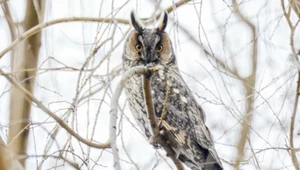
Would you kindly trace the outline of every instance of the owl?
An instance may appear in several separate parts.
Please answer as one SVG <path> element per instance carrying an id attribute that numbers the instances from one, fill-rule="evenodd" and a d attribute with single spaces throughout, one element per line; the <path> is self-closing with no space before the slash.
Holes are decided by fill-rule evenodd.
<path id="1" fill-rule="evenodd" d="M 155 114 L 158 119 L 162 116 L 164 106 L 166 111 L 163 118 L 160 129 L 167 131 L 175 140 L 176 144 L 170 144 L 178 159 L 193 170 L 223 170 L 221 162 L 214 147 L 209 130 L 205 124 L 205 115 L 203 110 L 197 103 L 191 91 L 183 79 L 178 68 L 176 58 L 169 35 L 164 31 L 167 25 L 168 15 L 165 11 L 161 15 L 156 28 L 145 28 L 140 20 L 135 16 L 134 12 L 131 12 L 130 19 L 130 23 L 134 29 L 127 38 L 124 47 L 124 52 L 122 57 L 123 61 L 123 70 L 125 71 L 133 67 L 140 66 L 156 67 L 160 69 L 151 76 L 151 85 Z M 143 79 L 142 75 L 133 75 L 125 85 L 126 95 L 130 109 L 139 127 L 146 137 L 150 140 L 152 136 L 149 121 L 147 117 L 146 106 L 143 91 Z"/>

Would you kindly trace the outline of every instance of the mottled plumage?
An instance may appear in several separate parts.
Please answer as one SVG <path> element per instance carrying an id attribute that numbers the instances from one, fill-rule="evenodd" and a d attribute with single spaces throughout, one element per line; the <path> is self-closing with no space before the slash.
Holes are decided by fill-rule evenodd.
<path id="1" fill-rule="evenodd" d="M 144 65 L 161 68 L 151 78 L 151 84 L 153 100 L 156 114 L 158 118 L 162 115 L 163 107 L 169 87 L 169 93 L 166 108 L 166 115 L 162 124 L 162 129 L 167 131 L 175 140 L 176 144 L 170 144 L 179 159 L 193 170 L 202 169 L 218 170 L 223 168 L 214 148 L 209 131 L 205 124 L 205 116 L 203 111 L 197 103 L 190 90 L 183 79 L 178 69 L 175 55 L 173 51 L 171 42 L 168 35 L 164 30 L 167 24 L 168 17 L 167 13 L 163 13 L 157 28 L 148 29 L 143 27 L 142 23 L 136 19 L 133 12 L 131 15 L 131 25 L 135 28 L 128 37 L 125 43 L 123 58 L 123 67 L 125 71 L 135 66 Z M 143 93 L 142 75 L 135 75 L 126 83 L 126 93 L 130 108 L 140 128 L 149 139 L 151 136 L 151 132 L 149 122 L 147 115 Z"/>

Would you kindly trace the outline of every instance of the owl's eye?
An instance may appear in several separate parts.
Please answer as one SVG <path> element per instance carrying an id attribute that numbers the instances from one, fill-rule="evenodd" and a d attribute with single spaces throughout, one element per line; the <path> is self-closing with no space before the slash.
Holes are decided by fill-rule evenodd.
<path id="1" fill-rule="evenodd" d="M 163 46 L 159 44 L 159 45 L 156 46 L 155 50 L 159 52 L 162 52 L 163 50 Z"/>
<path id="2" fill-rule="evenodd" d="M 144 47 L 140 44 L 137 44 L 135 47 L 135 48 L 137 51 L 141 51 L 143 48 Z"/>

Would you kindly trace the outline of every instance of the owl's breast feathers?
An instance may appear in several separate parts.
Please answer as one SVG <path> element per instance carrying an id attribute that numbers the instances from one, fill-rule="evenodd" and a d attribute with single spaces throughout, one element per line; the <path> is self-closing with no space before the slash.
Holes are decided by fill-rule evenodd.
<path id="1" fill-rule="evenodd" d="M 177 145 L 172 147 L 175 153 L 178 153 L 179 159 L 188 161 L 193 166 L 197 167 L 202 166 L 202 163 L 208 162 L 208 157 L 211 156 L 213 161 L 221 166 L 221 163 L 217 155 L 212 142 L 209 131 L 205 125 L 205 118 L 204 113 L 197 103 L 190 90 L 182 78 L 176 66 L 171 65 L 160 70 L 152 76 L 151 81 L 152 96 L 156 114 L 159 119 L 163 113 L 163 109 L 167 94 L 168 95 L 168 99 L 166 103 L 166 113 L 162 123 L 162 129 L 165 129 L 176 141 Z M 148 138 L 151 134 L 149 128 L 150 128 L 145 107 L 145 102 L 143 97 L 142 76 L 133 76 L 127 84 L 127 96 L 131 109 L 139 124 Z"/>

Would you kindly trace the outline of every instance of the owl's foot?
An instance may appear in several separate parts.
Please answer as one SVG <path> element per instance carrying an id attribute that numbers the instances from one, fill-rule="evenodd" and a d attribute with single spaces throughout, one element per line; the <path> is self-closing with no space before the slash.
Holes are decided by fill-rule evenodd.
<path id="1" fill-rule="evenodd" d="M 149 142 L 154 148 L 155 149 L 159 149 L 160 147 L 157 141 L 156 142 L 156 137 L 152 136 L 150 136 L 149 141 Z"/>
<path id="2" fill-rule="evenodd" d="M 160 135 L 165 136 L 166 135 L 166 131 L 164 130 L 160 130 Z"/>
<path id="3" fill-rule="evenodd" d="M 160 130 L 159 132 L 159 136 L 150 136 L 149 141 L 150 144 L 153 145 L 154 148 L 157 149 L 161 148 L 159 145 L 159 144 L 156 139 L 158 137 L 162 137 L 166 135 L 166 131 L 164 130 Z M 166 140 L 166 144 L 170 144 L 167 142 Z"/>
<path id="4" fill-rule="evenodd" d="M 172 148 L 174 152 L 175 155 L 174 155 L 176 159 L 178 159 L 181 152 L 182 151 L 178 148 Z M 171 156 L 167 154 L 166 154 L 166 156 Z M 171 142 L 169 141 L 168 141 L 166 142 Z"/>

